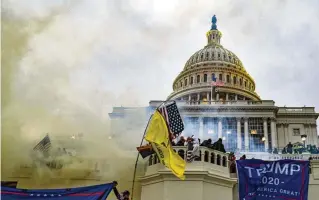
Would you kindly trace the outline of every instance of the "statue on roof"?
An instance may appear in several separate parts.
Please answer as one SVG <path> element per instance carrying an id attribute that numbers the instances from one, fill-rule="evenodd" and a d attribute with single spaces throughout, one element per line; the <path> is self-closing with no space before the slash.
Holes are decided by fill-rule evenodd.
<path id="1" fill-rule="evenodd" d="M 216 16 L 215 14 L 212 18 L 212 23 L 211 30 L 217 30 L 217 24 L 216 26 L 217 20 Z"/>

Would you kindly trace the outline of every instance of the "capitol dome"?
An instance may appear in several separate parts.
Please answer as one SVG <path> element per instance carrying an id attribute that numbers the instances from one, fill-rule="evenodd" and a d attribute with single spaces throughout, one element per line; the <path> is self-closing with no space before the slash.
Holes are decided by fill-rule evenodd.
<path id="1" fill-rule="evenodd" d="M 202 49 L 194 53 L 187 61 L 182 72 L 177 76 L 173 84 L 173 93 L 168 98 L 168 100 L 186 100 L 192 102 L 198 102 L 205 103 L 213 101 L 228 101 L 247 100 L 258 101 L 261 99 L 255 91 L 255 83 L 252 77 L 248 74 L 239 58 L 232 52 L 223 47 L 220 43 L 222 33 L 218 30 L 216 25 L 217 19 L 215 14 L 212 19 L 212 24 L 211 29 L 206 33 L 207 41 L 207 45 Z"/>

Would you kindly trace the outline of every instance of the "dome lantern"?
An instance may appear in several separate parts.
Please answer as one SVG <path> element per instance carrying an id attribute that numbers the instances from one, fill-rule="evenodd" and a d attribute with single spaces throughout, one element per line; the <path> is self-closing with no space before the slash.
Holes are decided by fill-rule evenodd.
<path id="1" fill-rule="evenodd" d="M 220 40 L 222 36 L 222 34 L 217 28 L 217 19 L 215 15 L 212 18 L 212 23 L 211 28 L 207 33 L 206 35 L 208 42 L 207 46 L 208 45 L 216 45 L 220 46 Z"/>

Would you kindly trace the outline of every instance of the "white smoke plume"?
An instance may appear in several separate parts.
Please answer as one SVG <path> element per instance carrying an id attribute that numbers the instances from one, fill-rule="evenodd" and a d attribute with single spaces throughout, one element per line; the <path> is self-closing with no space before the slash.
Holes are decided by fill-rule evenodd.
<path id="1" fill-rule="evenodd" d="M 111 80 L 104 81 L 102 71 L 108 74 L 108 68 L 117 66 L 111 66 L 106 63 L 103 70 L 94 64 L 94 57 L 102 44 L 106 44 L 105 35 L 111 34 L 111 24 L 105 25 L 108 18 L 107 10 L 96 11 L 96 15 L 91 18 L 81 18 L 81 11 L 76 8 L 86 6 L 76 1 L 58 1 L 49 5 L 43 5 L 39 7 L 17 6 L 21 2 L 5 1 L 2 8 L 3 37 L 2 66 L 2 143 L 1 147 L 2 153 L 2 180 L 13 180 L 18 176 L 25 176 L 23 166 L 32 167 L 32 174 L 26 174 L 32 180 L 27 184 L 23 180 L 19 182 L 20 186 L 35 188 L 52 188 L 90 184 L 94 184 L 94 181 L 84 180 L 87 175 L 99 169 L 99 182 L 109 182 L 113 180 L 119 180 L 119 189 L 130 189 L 136 155 L 136 151 L 128 152 L 138 145 L 144 130 L 135 124 L 140 119 L 135 119 L 128 125 L 132 130 L 121 133 L 121 137 L 115 137 L 110 140 L 110 123 L 107 116 L 113 105 L 139 106 L 138 93 L 129 88 L 115 88 L 122 82 Z M 47 159 L 30 154 L 34 146 L 44 137 L 47 132 L 50 136 L 55 151 L 58 147 L 76 149 L 76 156 L 59 156 L 58 160 L 64 164 L 63 168 L 57 171 L 33 162 L 35 158 L 45 161 L 51 161 L 56 156 L 52 155 Z M 82 138 L 70 139 L 73 134 L 84 133 Z M 84 179 L 82 182 L 71 182 L 72 178 Z M 39 5 L 34 0 L 30 5 Z M 104 87 L 104 85 L 112 85 L 112 87 Z M 135 136 L 128 139 L 131 134 Z M 100 165 L 97 169 L 96 162 Z"/>

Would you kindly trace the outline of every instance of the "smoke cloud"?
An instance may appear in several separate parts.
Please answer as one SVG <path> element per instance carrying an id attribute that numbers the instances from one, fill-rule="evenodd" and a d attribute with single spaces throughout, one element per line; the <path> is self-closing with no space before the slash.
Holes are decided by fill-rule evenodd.
<path id="1" fill-rule="evenodd" d="M 107 117 L 113 105 L 139 106 L 138 92 L 129 87 L 115 88 L 122 82 L 111 80 L 104 80 L 102 72 L 109 73 L 108 68 L 115 67 L 108 64 L 98 66 L 94 64 L 94 57 L 103 44 L 107 43 L 105 36 L 111 28 L 104 24 L 109 18 L 107 10 L 102 10 L 90 18 L 80 16 L 81 6 L 86 6 L 76 2 L 57 2 L 53 5 L 43 5 L 39 7 L 18 6 L 16 1 L 8 1 L 3 4 L 2 27 L 3 42 L 2 61 L 2 161 L 2 180 L 14 180 L 19 176 L 25 176 L 32 179 L 28 182 L 21 180 L 17 186 L 37 188 L 54 188 L 95 183 L 88 178 L 93 177 L 101 182 L 120 181 L 119 189 L 130 189 L 136 155 L 136 151 L 132 151 L 139 143 L 143 133 L 143 125 L 134 125 L 139 119 L 130 120 L 130 131 L 122 132 L 120 137 L 109 138 L 110 134 L 110 122 Z M 52 150 L 49 157 L 32 153 L 32 149 L 44 136 L 48 132 L 52 142 Z M 44 164 L 54 161 L 64 166 L 59 170 L 53 170 Z M 63 148 L 74 150 L 72 156 L 58 153 Z M 78 183 L 71 179 L 83 179 Z M 34 1 L 30 4 L 36 6 L 38 2 Z M 104 85 L 114 85 L 111 87 L 104 87 Z M 97 178 L 91 173 L 97 173 Z M 77 137 L 80 132 L 82 137 Z"/>

